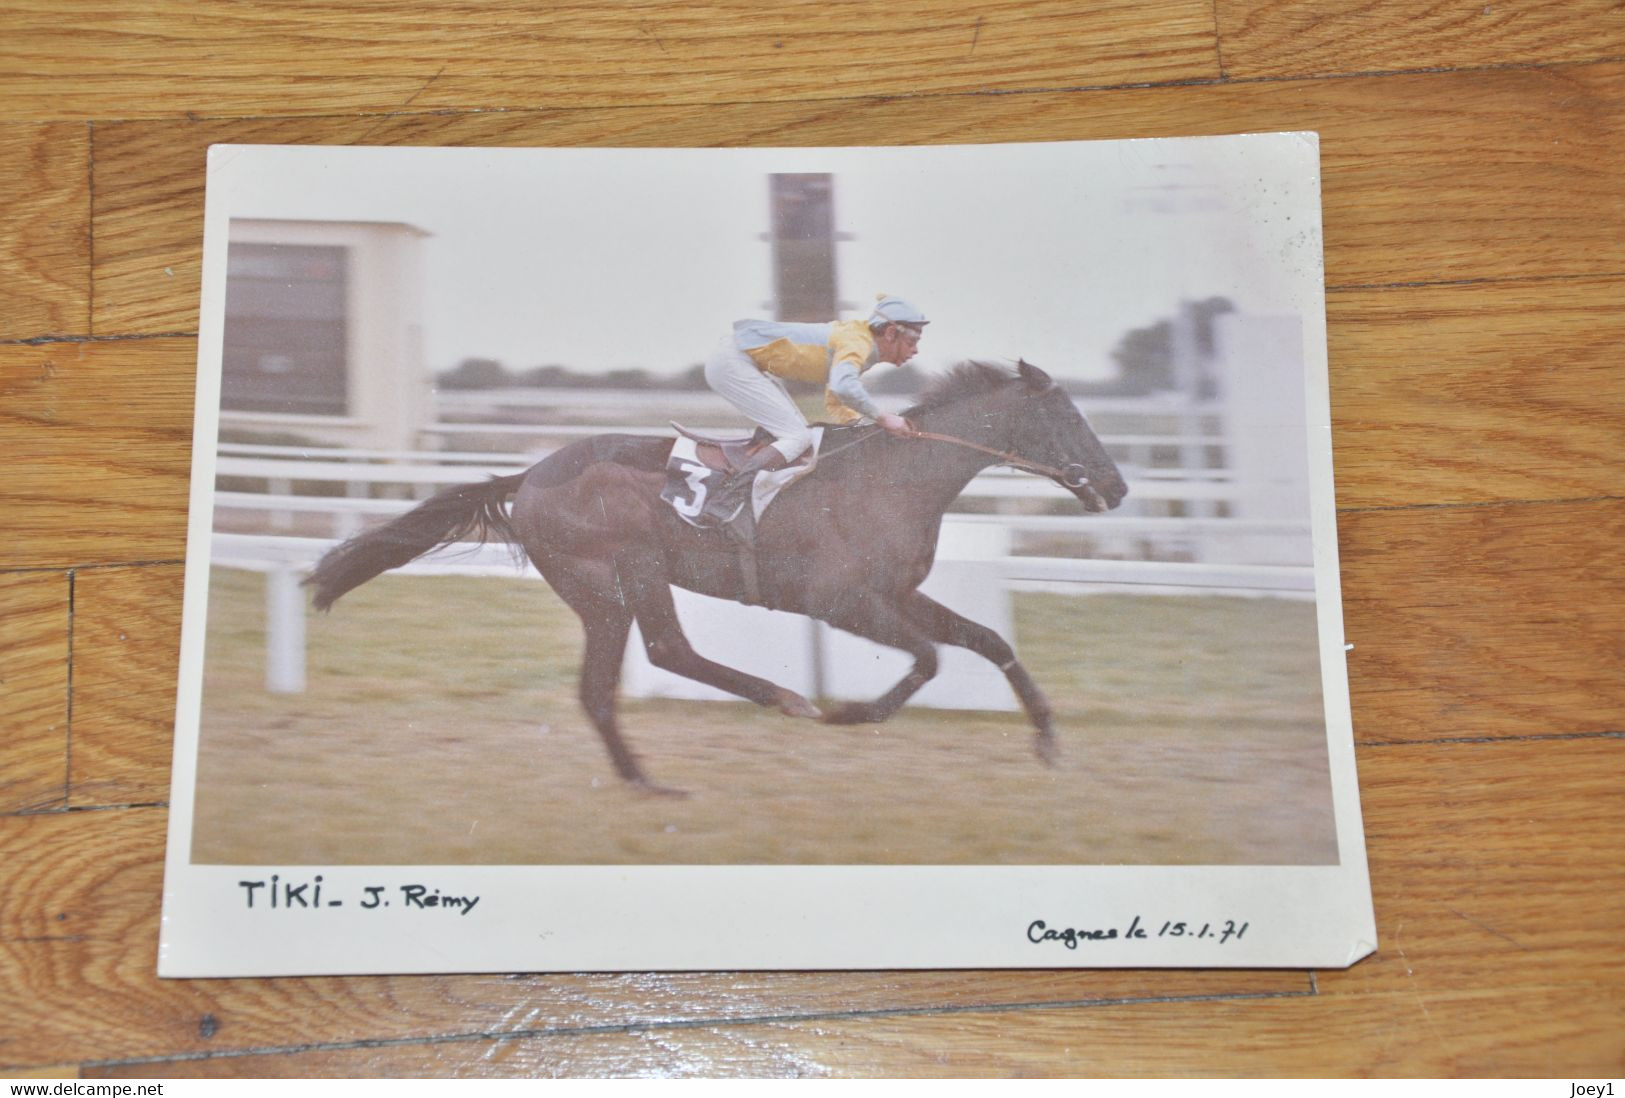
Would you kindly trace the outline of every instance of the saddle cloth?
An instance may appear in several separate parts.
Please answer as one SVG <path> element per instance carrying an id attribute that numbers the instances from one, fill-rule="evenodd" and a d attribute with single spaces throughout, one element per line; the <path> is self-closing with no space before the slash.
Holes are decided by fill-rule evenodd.
<path id="1" fill-rule="evenodd" d="M 718 487 L 728 474 L 702 458 L 700 448 L 713 446 L 716 440 L 701 441 L 684 431 L 674 443 L 667 465 L 667 479 L 661 495 L 685 522 L 698 527 L 697 520 L 711 491 Z M 815 467 L 824 432 L 822 428 L 813 428 L 813 444 L 803 456 L 786 468 L 758 473 L 753 483 L 751 496 L 752 518 L 759 519 L 769 505 L 784 488 L 805 476 Z M 729 440 L 731 445 L 749 440 Z"/>

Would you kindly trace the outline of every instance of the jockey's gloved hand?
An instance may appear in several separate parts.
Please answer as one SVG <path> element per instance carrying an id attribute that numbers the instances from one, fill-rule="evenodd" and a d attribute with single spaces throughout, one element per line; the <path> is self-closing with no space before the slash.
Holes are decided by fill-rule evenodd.
<path id="1" fill-rule="evenodd" d="M 903 416 L 887 413 L 882 413 L 875 417 L 875 422 L 889 434 L 899 437 L 906 437 L 914 434 L 914 429 Z"/>

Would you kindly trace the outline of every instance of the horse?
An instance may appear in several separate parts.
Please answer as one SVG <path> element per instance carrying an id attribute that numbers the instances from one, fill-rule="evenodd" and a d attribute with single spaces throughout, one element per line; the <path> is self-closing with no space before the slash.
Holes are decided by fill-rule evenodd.
<path id="1" fill-rule="evenodd" d="M 986 363 L 962 363 L 928 386 L 918 403 L 904 412 L 913 434 L 895 437 L 873 426 L 828 429 L 815 469 L 782 491 L 755 528 L 753 561 L 743 557 L 731 532 L 690 526 L 660 497 L 672 438 L 604 434 L 569 443 L 522 473 L 446 489 L 405 514 L 328 550 L 307 580 L 317 610 L 327 611 L 343 593 L 424 553 L 462 541 L 499 539 L 517 547 L 582 621 L 585 637 L 578 696 L 620 778 L 643 792 L 681 794 L 652 782 L 620 731 L 615 711 L 618 682 L 631 625 L 636 620 L 651 664 L 793 716 L 838 724 L 883 722 L 938 672 L 937 644 L 961 646 L 994 663 L 1006 676 L 1035 731 L 1035 750 L 1043 763 L 1054 766 L 1057 750 L 1050 705 L 1005 639 L 917 591 L 932 567 L 943 513 L 975 475 L 999 463 L 1051 478 L 1095 514 L 1118 506 L 1128 491 L 1120 472 L 1072 400 L 1046 372 L 1021 360 L 1014 369 Z M 708 660 L 691 648 L 676 615 L 671 587 L 808 616 L 912 656 L 912 668 L 874 701 L 817 704 L 768 680 Z"/>

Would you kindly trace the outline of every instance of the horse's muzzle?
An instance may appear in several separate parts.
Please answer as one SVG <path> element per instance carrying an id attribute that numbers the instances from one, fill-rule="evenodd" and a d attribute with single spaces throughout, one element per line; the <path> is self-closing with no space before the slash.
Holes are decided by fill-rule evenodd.
<path id="1" fill-rule="evenodd" d="M 1060 482 L 1080 500 L 1091 513 L 1098 513 L 1110 509 L 1110 504 L 1091 483 L 1086 471 L 1082 465 L 1073 463 L 1063 467 L 1061 471 Z"/>

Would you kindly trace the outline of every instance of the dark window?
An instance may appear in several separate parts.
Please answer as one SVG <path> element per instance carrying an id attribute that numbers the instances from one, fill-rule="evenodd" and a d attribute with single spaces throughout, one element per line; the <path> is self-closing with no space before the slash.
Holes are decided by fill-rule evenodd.
<path id="1" fill-rule="evenodd" d="M 227 410 L 331 415 L 348 413 L 346 283 L 347 251 L 344 247 L 234 243 L 229 246 L 221 406 Z"/>

